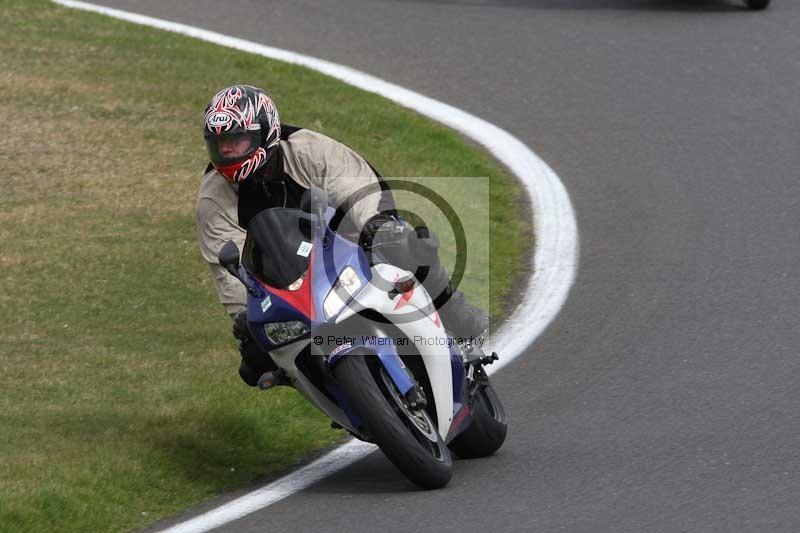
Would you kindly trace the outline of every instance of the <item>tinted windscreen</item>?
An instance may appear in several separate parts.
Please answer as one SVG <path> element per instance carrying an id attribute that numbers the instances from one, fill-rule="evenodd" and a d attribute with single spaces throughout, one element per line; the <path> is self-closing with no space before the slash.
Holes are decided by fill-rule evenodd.
<path id="1" fill-rule="evenodd" d="M 299 209 L 273 208 L 261 212 L 252 219 L 247 228 L 247 234 L 242 256 L 242 264 L 259 279 L 272 286 L 283 290 L 303 275 L 308 265 L 312 243 L 312 233 L 315 217 Z"/>

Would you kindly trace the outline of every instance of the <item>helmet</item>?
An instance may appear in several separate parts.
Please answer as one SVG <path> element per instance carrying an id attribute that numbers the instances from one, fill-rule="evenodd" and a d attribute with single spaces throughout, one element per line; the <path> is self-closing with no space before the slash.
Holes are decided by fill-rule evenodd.
<path id="1" fill-rule="evenodd" d="M 262 89 L 246 85 L 236 85 L 221 90 L 211 100 L 205 111 L 204 122 L 204 136 L 212 164 L 226 179 L 233 183 L 241 182 L 251 175 L 267 161 L 280 142 L 280 119 L 275 105 Z"/>

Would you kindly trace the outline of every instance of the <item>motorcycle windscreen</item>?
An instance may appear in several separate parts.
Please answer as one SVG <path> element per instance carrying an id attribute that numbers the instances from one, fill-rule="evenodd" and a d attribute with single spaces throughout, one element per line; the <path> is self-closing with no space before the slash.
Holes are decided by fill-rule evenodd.
<path id="1" fill-rule="evenodd" d="M 246 269 L 266 284 L 279 289 L 286 289 L 306 272 L 313 243 L 312 233 L 315 221 L 315 217 L 299 209 L 273 208 L 261 212 L 252 219 L 247 228 L 247 234 L 242 255 L 242 263 Z"/>

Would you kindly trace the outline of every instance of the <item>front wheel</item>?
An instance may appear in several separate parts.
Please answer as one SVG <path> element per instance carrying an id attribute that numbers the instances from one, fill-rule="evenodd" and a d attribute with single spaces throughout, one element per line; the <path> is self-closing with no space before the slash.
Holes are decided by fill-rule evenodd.
<path id="1" fill-rule="evenodd" d="M 767 8 L 770 4 L 770 0 L 745 0 L 746 4 L 749 9 L 758 10 L 762 10 Z"/>
<path id="2" fill-rule="evenodd" d="M 423 488 L 432 489 L 444 487 L 452 477 L 452 458 L 436 427 L 425 410 L 411 410 L 406 403 L 376 357 L 352 354 L 339 361 L 334 369 L 334 375 L 357 413 L 363 420 L 366 431 L 375 441 L 389 460 L 409 479 Z"/>
<path id="3" fill-rule="evenodd" d="M 507 423 L 504 409 L 496 393 L 490 383 L 482 367 L 478 367 L 476 374 L 477 388 L 471 398 L 470 405 L 472 412 L 472 421 L 468 427 L 450 442 L 449 449 L 459 457 L 465 459 L 484 457 L 491 455 L 501 447 L 505 440 L 507 432 Z"/>

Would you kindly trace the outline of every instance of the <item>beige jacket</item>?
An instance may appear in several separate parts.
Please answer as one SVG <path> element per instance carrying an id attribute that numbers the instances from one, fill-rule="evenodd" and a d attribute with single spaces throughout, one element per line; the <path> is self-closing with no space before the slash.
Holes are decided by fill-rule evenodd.
<path id="1" fill-rule="evenodd" d="M 365 196 L 351 207 L 350 216 L 356 224 L 361 225 L 378 212 L 380 186 L 377 177 L 367 162 L 350 148 L 322 134 L 303 129 L 294 133 L 286 140 L 280 142 L 284 156 L 284 171 L 305 189 L 316 186 L 326 191 L 331 207 L 343 205 L 358 191 L 365 187 L 374 192 Z M 208 263 L 220 302 L 232 318 L 246 307 L 246 291 L 239 281 L 234 278 L 218 263 L 217 254 L 227 240 L 233 240 L 242 251 L 246 231 L 238 225 L 238 188 L 213 169 L 204 175 L 197 195 L 196 221 L 199 245 L 202 257 Z"/>

